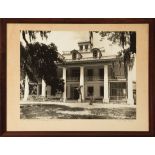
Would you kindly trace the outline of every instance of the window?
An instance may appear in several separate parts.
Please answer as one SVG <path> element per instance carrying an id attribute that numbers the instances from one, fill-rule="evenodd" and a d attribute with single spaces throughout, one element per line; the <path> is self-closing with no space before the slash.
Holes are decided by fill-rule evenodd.
<path id="1" fill-rule="evenodd" d="M 85 45 L 85 50 L 88 50 L 88 45 Z"/>
<path id="2" fill-rule="evenodd" d="M 93 69 L 88 69 L 87 72 L 87 79 L 88 81 L 92 81 L 93 79 Z"/>
<path id="3" fill-rule="evenodd" d="M 76 55 L 75 51 L 72 55 L 72 59 L 75 60 L 76 60 Z"/>
<path id="4" fill-rule="evenodd" d="M 100 86 L 100 96 L 104 96 L 104 87 L 102 86 Z"/>
<path id="5" fill-rule="evenodd" d="M 121 99 L 125 98 L 127 94 L 125 93 L 127 93 L 126 90 L 126 83 L 124 82 L 115 82 L 113 83 L 114 82 L 110 83 L 110 95 L 111 99 Z"/>
<path id="6" fill-rule="evenodd" d="M 94 89 L 91 85 L 91 87 L 88 87 L 87 92 L 88 96 L 92 96 L 94 93 Z"/>
<path id="7" fill-rule="evenodd" d="M 74 77 L 79 77 L 80 75 L 80 70 L 78 69 L 73 69 L 71 72 L 71 76 Z"/>
<path id="8" fill-rule="evenodd" d="M 95 49 L 93 52 L 93 57 L 96 58 L 97 58 L 97 51 Z"/>
<path id="9" fill-rule="evenodd" d="M 100 69 L 99 70 L 99 75 L 100 79 L 104 79 L 104 68 Z"/>
<path id="10" fill-rule="evenodd" d="M 83 50 L 83 45 L 80 45 L 80 50 Z"/>
<path id="11" fill-rule="evenodd" d="M 93 69 L 88 69 L 87 72 L 87 76 L 92 77 L 93 75 Z"/>

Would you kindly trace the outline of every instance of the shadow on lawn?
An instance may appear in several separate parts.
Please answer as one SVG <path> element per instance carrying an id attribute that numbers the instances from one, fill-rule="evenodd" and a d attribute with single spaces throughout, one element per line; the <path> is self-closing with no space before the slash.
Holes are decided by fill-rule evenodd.
<path id="1" fill-rule="evenodd" d="M 134 108 L 110 108 L 112 109 L 104 108 L 98 108 L 90 109 L 79 107 L 71 107 L 64 105 L 58 105 L 54 104 L 50 105 L 44 104 L 26 105 L 26 104 L 20 106 L 20 118 L 23 119 L 42 119 L 46 118 L 51 119 L 135 119 L 136 117 L 136 109 Z M 85 111 L 87 111 L 87 114 L 85 114 L 84 110 Z M 84 112 L 84 113 L 79 114 L 81 113 L 79 112 Z M 64 112 L 66 113 L 63 113 Z"/>
<path id="2" fill-rule="evenodd" d="M 136 109 L 134 108 L 127 107 L 129 108 L 110 108 L 112 109 L 108 108 L 110 109 L 104 108 L 97 108 L 91 109 L 91 114 L 93 114 L 97 116 L 103 116 L 103 118 L 110 119 L 135 119 L 136 117 Z"/>
<path id="3" fill-rule="evenodd" d="M 51 118 L 62 118 L 63 115 L 65 118 L 64 114 L 58 113 L 58 111 L 70 111 L 74 112 L 83 111 L 86 109 L 79 107 L 71 107 L 64 105 L 55 105 L 57 104 L 49 105 L 46 104 L 42 105 L 43 104 L 28 105 L 24 104 L 26 105 L 21 105 L 20 108 L 20 115 L 21 113 L 20 118 L 23 119 L 33 119 L 39 117 L 47 117 L 51 116 Z M 67 113 L 66 116 L 67 118 Z"/>

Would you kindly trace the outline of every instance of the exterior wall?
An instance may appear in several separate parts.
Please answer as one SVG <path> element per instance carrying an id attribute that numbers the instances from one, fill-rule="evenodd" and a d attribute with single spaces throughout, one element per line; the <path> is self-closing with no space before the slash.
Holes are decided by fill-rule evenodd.
<path id="1" fill-rule="evenodd" d="M 100 87 L 103 86 L 104 88 L 104 83 L 103 82 L 99 82 L 93 81 L 95 82 L 87 82 L 85 85 L 85 97 L 86 99 L 89 98 L 88 91 L 87 93 L 88 87 L 92 86 L 93 88 L 94 86 L 94 96 L 93 94 L 94 98 L 101 99 L 104 97 L 102 96 L 100 96 Z"/>
<path id="2" fill-rule="evenodd" d="M 85 83 L 84 88 L 84 98 L 87 98 L 85 99 L 89 98 L 88 91 L 87 93 L 88 87 L 92 86 L 94 89 L 94 96 L 93 94 L 94 98 L 101 99 L 104 97 L 102 96 L 100 96 L 100 87 L 105 85 L 102 83 L 104 82 L 100 82 L 92 81 L 94 82 L 89 82 Z M 79 87 L 79 83 L 75 83 L 67 82 L 67 99 L 70 99 L 71 98 L 71 94 L 69 93 L 71 93 L 70 89 L 72 88 L 70 87 Z"/>
<path id="3" fill-rule="evenodd" d="M 87 77 L 87 70 L 89 69 L 93 69 L 93 76 L 98 77 L 99 77 L 99 69 L 104 69 L 104 65 L 101 65 L 97 66 L 86 66 L 85 69 L 85 77 Z"/>

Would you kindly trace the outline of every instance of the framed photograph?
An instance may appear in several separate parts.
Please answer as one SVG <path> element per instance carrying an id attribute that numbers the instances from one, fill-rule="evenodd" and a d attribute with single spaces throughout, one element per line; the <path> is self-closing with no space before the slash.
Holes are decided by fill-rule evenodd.
<path id="1" fill-rule="evenodd" d="M 86 19 L 0 19 L 0 78 L 0 135 L 3 136 L 155 136 L 155 99 L 154 101 L 155 75 L 154 69 L 155 63 L 155 19 Z"/>

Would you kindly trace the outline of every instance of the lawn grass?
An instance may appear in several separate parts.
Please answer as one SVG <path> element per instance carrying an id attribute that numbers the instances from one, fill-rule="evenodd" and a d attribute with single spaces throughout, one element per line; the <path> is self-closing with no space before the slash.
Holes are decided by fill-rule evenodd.
<path id="1" fill-rule="evenodd" d="M 20 105 L 20 118 L 23 119 L 135 119 L 136 117 L 136 108 L 132 107 L 128 107 L 112 108 L 90 108 L 76 107 L 72 107 L 64 105 L 50 104 L 52 105 L 46 104 L 22 104 L 24 105 Z"/>

